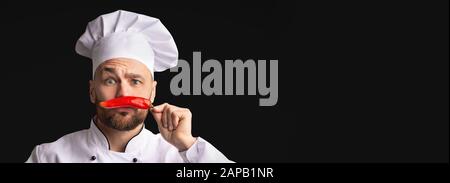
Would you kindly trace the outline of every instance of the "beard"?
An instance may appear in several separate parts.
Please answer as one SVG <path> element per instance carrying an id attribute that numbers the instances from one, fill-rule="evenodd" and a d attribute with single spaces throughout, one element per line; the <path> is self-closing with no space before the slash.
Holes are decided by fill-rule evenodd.
<path id="1" fill-rule="evenodd" d="M 118 111 L 118 109 L 106 109 L 98 105 L 100 101 L 96 101 L 97 117 L 100 121 L 103 124 L 113 129 L 121 131 L 126 131 L 133 130 L 144 122 L 146 117 L 148 113 L 148 110 L 139 109 L 131 108 L 126 108 L 131 110 L 122 111 Z"/>

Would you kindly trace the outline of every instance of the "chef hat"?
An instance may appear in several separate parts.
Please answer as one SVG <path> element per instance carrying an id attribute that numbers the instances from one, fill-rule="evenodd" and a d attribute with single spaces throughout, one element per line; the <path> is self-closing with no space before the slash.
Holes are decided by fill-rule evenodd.
<path id="1" fill-rule="evenodd" d="M 136 13 L 120 10 L 100 16 L 88 23 L 86 30 L 76 43 L 76 52 L 81 55 L 92 59 L 93 67 L 93 76 L 97 67 L 103 62 L 118 57 L 134 59 L 141 62 L 147 66 L 153 76 L 153 72 L 160 72 L 177 65 L 178 57 L 178 51 L 175 43 L 170 33 L 160 21 L 159 19 Z"/>

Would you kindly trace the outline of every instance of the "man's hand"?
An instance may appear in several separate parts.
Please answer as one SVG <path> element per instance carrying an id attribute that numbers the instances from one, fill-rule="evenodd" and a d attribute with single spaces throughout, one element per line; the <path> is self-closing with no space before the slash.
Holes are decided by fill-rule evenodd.
<path id="1" fill-rule="evenodd" d="M 169 103 L 165 103 L 160 105 L 152 107 L 150 110 L 156 122 L 157 122 L 158 128 L 163 138 L 171 144 L 178 148 L 179 151 L 184 151 L 188 149 L 195 143 L 196 139 L 192 136 L 191 131 L 191 127 L 192 115 L 189 109 L 185 108 L 182 108 L 168 104 Z"/>

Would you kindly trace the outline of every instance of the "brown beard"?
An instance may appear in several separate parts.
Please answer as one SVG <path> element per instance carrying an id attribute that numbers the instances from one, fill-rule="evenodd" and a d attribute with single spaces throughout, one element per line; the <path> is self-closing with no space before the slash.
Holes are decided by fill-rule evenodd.
<path id="1" fill-rule="evenodd" d="M 148 113 L 148 110 L 129 108 L 133 110 L 132 112 L 119 112 L 113 109 L 106 109 L 98 105 L 100 101 L 96 101 L 97 116 L 101 123 L 113 129 L 121 131 L 127 131 L 132 130 L 139 126 L 139 125 L 143 123 Z"/>

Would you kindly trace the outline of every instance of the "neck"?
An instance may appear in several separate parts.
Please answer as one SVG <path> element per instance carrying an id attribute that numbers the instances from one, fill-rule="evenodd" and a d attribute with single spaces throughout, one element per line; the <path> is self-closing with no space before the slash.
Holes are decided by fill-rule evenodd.
<path id="1" fill-rule="evenodd" d="M 104 125 L 96 116 L 94 121 L 97 126 L 102 133 L 104 134 L 108 141 L 109 145 L 111 151 L 121 152 L 125 152 L 126 146 L 130 140 L 134 137 L 139 134 L 143 127 L 143 123 L 134 129 L 127 131 L 122 131 L 111 128 L 105 125 Z"/>

